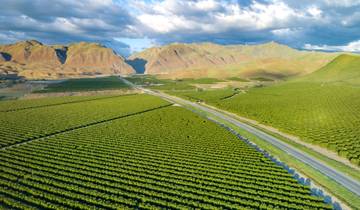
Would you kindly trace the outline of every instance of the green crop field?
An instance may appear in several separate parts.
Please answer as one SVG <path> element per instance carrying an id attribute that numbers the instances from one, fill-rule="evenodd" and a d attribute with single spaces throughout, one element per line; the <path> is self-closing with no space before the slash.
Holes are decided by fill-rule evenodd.
<path id="1" fill-rule="evenodd" d="M 293 84 L 287 84 L 266 88 L 254 89 L 245 94 L 240 94 L 228 100 L 223 100 L 214 104 L 219 107 L 249 118 L 255 119 L 265 124 L 271 125 L 284 131 L 298 136 L 302 139 L 306 141 L 321 145 L 335 151 L 340 155 L 349 159 L 355 164 L 360 165 L 360 148 L 359 144 L 360 140 L 360 89 L 355 87 L 344 85 L 327 85 L 308 83 L 297 83 Z"/>
<path id="2" fill-rule="evenodd" d="M 126 81 L 127 80 L 131 82 L 136 85 L 145 85 L 143 86 L 150 85 L 163 84 L 167 83 L 172 82 L 171 80 L 167 80 L 163 79 L 161 80 L 155 77 L 156 76 L 148 75 L 132 75 L 134 76 L 126 77 Z"/>
<path id="3" fill-rule="evenodd" d="M 340 56 L 328 65 L 316 72 L 303 78 L 267 87 L 257 88 L 253 88 L 245 93 L 240 93 L 224 100 L 217 95 L 222 91 L 192 91 L 167 92 L 191 100 L 201 100 L 225 110 L 227 110 L 242 116 L 254 119 L 266 125 L 270 125 L 288 133 L 298 136 L 303 140 L 325 147 L 336 152 L 340 155 L 348 159 L 356 165 L 360 165 L 360 91 L 358 79 L 360 76 L 359 65 L 360 67 L 360 56 Z"/>
<path id="4" fill-rule="evenodd" d="M 217 102 L 219 101 L 228 99 L 235 96 L 235 95 L 239 94 L 239 91 L 232 88 L 225 88 L 225 89 L 205 90 L 194 90 L 174 91 L 166 91 L 166 93 L 177 95 L 189 100 L 201 102 L 206 102 L 210 103 L 211 102 Z"/>
<path id="5" fill-rule="evenodd" d="M 7 112 L 20 110 L 25 109 L 37 108 L 38 107 L 53 106 L 63 104 L 71 103 L 75 103 L 83 101 L 88 101 L 100 99 L 102 98 L 115 97 L 115 96 L 104 95 L 101 95 L 97 96 L 74 96 L 70 97 L 66 96 L 62 97 L 49 97 L 36 99 L 26 100 L 5 100 L 1 102 L 0 103 L 0 112 Z"/>
<path id="6" fill-rule="evenodd" d="M 180 107 L 166 106 L 168 103 L 152 96 L 136 95 L 67 104 L 15 111 L 16 117 L 6 116 L 7 121 L 22 120 L 27 121 L 14 128 L 46 133 L 53 127 L 63 132 L 35 141 L 29 141 L 16 147 L 8 147 L 0 150 L 0 207 L 7 209 L 159 209 L 318 209 L 333 209 L 330 205 L 324 203 L 321 198 L 312 196 L 309 187 L 298 183 L 287 171 L 225 129 Z M 74 129 L 62 130 L 80 124 L 85 126 Z M 7 126 L 12 136 L 18 135 Z M 43 120 L 48 123 L 41 123 L 32 119 Z M 11 136 L 2 132 L 0 137 Z M 151 106 L 155 109 L 146 112 Z M 97 123 L 89 125 L 89 121 Z M 129 113 L 137 114 L 124 116 Z"/>
<path id="7" fill-rule="evenodd" d="M 345 157 L 356 165 L 360 165 L 360 148 L 359 144 L 360 140 L 360 88 L 348 85 L 328 85 L 312 83 L 289 83 L 263 88 L 255 88 L 246 93 L 240 93 L 230 98 L 223 100 L 218 95 L 221 91 L 197 91 L 177 92 L 167 92 L 194 101 L 203 101 L 220 108 L 248 118 L 254 119 L 264 124 L 273 126 L 285 132 L 298 136 L 303 140 L 325 147 L 336 152 L 341 156 Z"/>
<path id="8" fill-rule="evenodd" d="M 108 77 L 92 78 L 70 79 L 63 82 L 51 84 L 46 87 L 45 89 L 37 91 L 35 91 L 39 93 L 56 92 L 70 92 L 85 91 L 106 90 L 129 88 L 127 84 L 123 83 L 123 81 L 119 80 L 119 78 L 115 76 L 112 76 Z"/>
<path id="9" fill-rule="evenodd" d="M 153 109 L 162 106 L 168 105 L 168 103 L 158 98 L 147 95 L 126 95 L 124 96 L 101 98 L 94 97 L 94 100 L 80 101 L 76 103 L 66 103 L 53 106 L 48 106 L 36 107 L 29 109 L 22 109 L 17 111 L 7 112 L 0 112 L 0 145 L 1 147 L 37 138 L 55 134 L 66 130 L 76 128 L 87 125 L 139 112 L 144 110 Z M 63 96 L 62 100 L 67 101 L 71 100 Z M 19 101 L 20 104 L 24 104 L 24 101 Z M 47 101 L 52 102 L 51 97 Z M 138 103 L 141 99 L 142 103 Z M 56 101 L 60 100 L 55 98 Z"/>

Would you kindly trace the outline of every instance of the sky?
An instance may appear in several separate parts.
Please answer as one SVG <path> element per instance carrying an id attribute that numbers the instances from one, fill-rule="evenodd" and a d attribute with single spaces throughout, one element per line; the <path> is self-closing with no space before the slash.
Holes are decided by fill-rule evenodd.
<path id="1" fill-rule="evenodd" d="M 98 42 L 113 49 L 119 54 L 126 56 L 150 47 L 163 45 L 174 42 L 212 42 L 220 44 L 255 44 L 273 41 L 288 45 L 293 48 L 311 50 L 360 52 L 360 0 L 218 0 L 76 0 L 0 0 L 1 9 L 0 18 L 0 43 L 5 44 L 28 39 L 35 39 L 46 44 L 66 44 L 79 41 Z"/>

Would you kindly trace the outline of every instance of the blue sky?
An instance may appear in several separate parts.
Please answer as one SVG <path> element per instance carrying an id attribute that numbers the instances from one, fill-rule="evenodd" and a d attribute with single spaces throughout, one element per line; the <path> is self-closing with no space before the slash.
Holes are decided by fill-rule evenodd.
<path id="1" fill-rule="evenodd" d="M 206 0 L 83 0 L 79 1 L 69 0 L 0 0 L 1 9 L 0 18 L 0 43 L 11 43 L 26 39 L 36 39 L 47 44 L 65 44 L 78 41 L 99 42 L 112 48 L 120 54 L 125 56 L 149 47 L 162 45 L 173 42 L 213 42 L 221 44 L 251 44 L 275 41 L 300 49 L 360 52 L 360 0 L 230 0 L 226 1 Z"/>

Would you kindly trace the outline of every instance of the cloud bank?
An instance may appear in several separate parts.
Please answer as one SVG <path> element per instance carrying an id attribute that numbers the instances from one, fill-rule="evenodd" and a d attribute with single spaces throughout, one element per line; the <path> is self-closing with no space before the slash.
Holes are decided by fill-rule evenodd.
<path id="1" fill-rule="evenodd" d="M 261 43 L 273 40 L 297 48 L 313 50 L 336 50 L 356 52 L 360 52 L 360 0 L 321 0 L 315 1 L 305 0 L 301 1 L 293 0 L 232 0 L 228 1 L 202 0 L 106 0 L 85 0 L 81 1 L 63 0 L 34 0 L 30 2 L 26 0 L 0 0 L 2 11 L 0 15 L 0 43 L 8 43 L 25 39 L 37 39 L 48 44 L 59 43 L 68 43 L 78 41 L 93 41 L 100 42 L 115 49 L 118 53 L 126 55 L 144 48 L 174 42 L 204 42 L 209 41 L 224 44 L 251 43 Z"/>

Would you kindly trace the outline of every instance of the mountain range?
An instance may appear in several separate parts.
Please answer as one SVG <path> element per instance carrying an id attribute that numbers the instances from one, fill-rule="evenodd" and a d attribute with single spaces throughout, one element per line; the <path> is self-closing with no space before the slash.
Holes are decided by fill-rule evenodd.
<path id="1" fill-rule="evenodd" d="M 31 79 L 49 79 L 86 76 L 101 74 L 118 74 L 125 75 L 134 73 L 134 69 L 126 63 L 124 58 L 118 55 L 111 49 L 96 43 L 90 43 L 82 42 L 71 44 L 67 46 L 60 45 L 48 46 L 34 40 L 27 41 L 24 41 L 13 44 L 0 46 L 0 74 L 16 74 Z"/>
<path id="2" fill-rule="evenodd" d="M 212 43 L 203 43 L 191 44 L 175 43 L 159 47 L 153 47 L 132 55 L 127 59 L 117 54 L 111 49 L 96 43 L 88 43 L 84 42 L 74 43 L 67 46 L 61 45 L 46 45 L 34 40 L 30 40 L 7 45 L 0 45 L 0 74 L 16 74 L 31 79 L 53 79 L 60 78 L 115 74 L 126 75 L 137 73 L 156 75 L 166 78 L 189 78 L 212 77 L 222 78 L 236 76 L 248 78 L 253 77 L 267 77 L 279 79 L 300 75 L 306 75 L 319 69 L 334 59 L 340 53 L 332 53 L 297 50 L 284 45 L 273 42 L 257 45 L 220 45 Z"/>
<path id="3" fill-rule="evenodd" d="M 128 62 L 136 69 L 141 68 L 147 74 L 155 74 L 170 78 L 203 77 L 229 77 L 233 76 L 250 77 L 261 77 L 282 78 L 291 76 L 308 74 L 324 66 L 338 55 L 337 53 L 331 53 L 307 51 L 300 51 L 275 42 L 269 42 L 269 43 L 257 45 L 220 45 L 211 43 L 189 44 L 184 44 L 176 43 L 160 47 L 150 48 L 129 57 Z"/>

